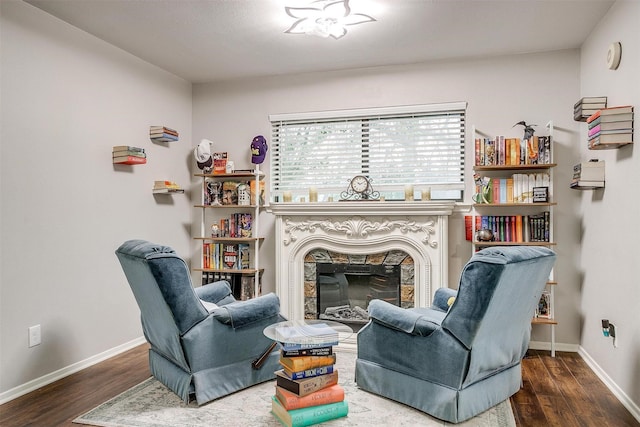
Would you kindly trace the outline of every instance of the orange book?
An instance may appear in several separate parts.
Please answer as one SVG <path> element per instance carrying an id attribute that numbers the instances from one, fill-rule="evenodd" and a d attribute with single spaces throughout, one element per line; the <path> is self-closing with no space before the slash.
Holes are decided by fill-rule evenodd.
<path id="1" fill-rule="evenodd" d="M 282 405 L 286 410 L 290 410 L 333 403 L 344 401 L 344 390 L 340 385 L 336 384 L 325 388 L 324 388 L 302 397 L 281 387 L 276 386 L 276 396 Z"/>
<path id="2" fill-rule="evenodd" d="M 517 214 L 516 219 L 516 242 L 523 242 L 523 229 L 522 216 Z"/>
<path id="3" fill-rule="evenodd" d="M 336 355 L 334 354 L 327 356 L 309 356 L 287 357 L 280 357 L 280 364 L 289 371 L 296 372 L 310 369 L 323 366 L 332 365 L 336 363 Z"/>

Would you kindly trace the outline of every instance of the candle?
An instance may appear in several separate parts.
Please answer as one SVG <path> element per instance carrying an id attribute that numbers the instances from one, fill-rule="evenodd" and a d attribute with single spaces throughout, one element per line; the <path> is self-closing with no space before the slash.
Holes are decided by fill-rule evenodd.
<path id="1" fill-rule="evenodd" d="M 405 201 L 413 201 L 414 199 L 414 192 L 413 185 L 406 185 L 405 188 Z"/>
<path id="2" fill-rule="evenodd" d="M 300 202 L 303 203 L 306 201 L 305 198 L 306 197 L 300 197 Z"/>
<path id="3" fill-rule="evenodd" d="M 430 187 L 426 187 L 426 188 L 422 190 L 422 199 L 423 201 L 427 201 L 431 200 L 431 189 Z"/>
<path id="4" fill-rule="evenodd" d="M 333 196 L 328 196 L 328 202 L 332 202 L 334 201 Z"/>
<path id="5" fill-rule="evenodd" d="M 318 200 L 318 193 L 316 188 L 314 187 L 310 187 L 309 190 L 309 201 L 312 202 L 317 202 Z"/>
<path id="6" fill-rule="evenodd" d="M 283 194 L 283 201 L 286 202 L 291 202 L 292 200 L 292 195 L 291 191 L 285 191 Z"/>

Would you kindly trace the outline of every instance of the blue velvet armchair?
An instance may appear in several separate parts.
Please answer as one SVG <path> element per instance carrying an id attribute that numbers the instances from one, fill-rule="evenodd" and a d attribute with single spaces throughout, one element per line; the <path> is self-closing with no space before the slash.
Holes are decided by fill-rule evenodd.
<path id="1" fill-rule="evenodd" d="M 235 301 L 227 281 L 217 282 L 193 289 L 187 264 L 176 255 L 173 249 L 141 240 L 129 240 L 115 250 L 140 309 L 143 332 L 150 345 L 149 362 L 152 375 L 186 402 L 194 395 L 198 405 L 259 383 L 271 380 L 279 366 L 277 350 L 268 352 L 260 369 L 254 369 L 251 364 L 262 355 L 272 342 L 263 335 L 262 331 L 266 326 L 285 319 L 280 316 L 279 300 L 275 294 L 268 294 L 248 301 Z"/>
<path id="2" fill-rule="evenodd" d="M 446 288 L 437 289 L 431 308 L 403 309 L 380 300 L 372 300 L 369 306 L 370 322 L 359 331 L 357 338 L 356 383 L 360 388 L 408 405 L 440 419 L 455 423 L 464 421 L 507 399 L 518 391 L 521 384 L 521 361 L 529 345 L 532 316 L 556 258 L 553 251 L 543 247 L 488 247 L 474 254 L 462 271 L 458 291 Z M 456 297 L 450 308 L 447 303 L 451 296 Z"/>

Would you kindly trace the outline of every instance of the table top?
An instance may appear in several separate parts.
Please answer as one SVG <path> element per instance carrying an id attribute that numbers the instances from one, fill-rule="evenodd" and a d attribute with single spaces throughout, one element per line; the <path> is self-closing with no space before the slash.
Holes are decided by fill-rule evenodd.
<path id="1" fill-rule="evenodd" d="M 284 321 L 270 325 L 263 330 L 264 335 L 268 338 L 280 342 L 284 342 L 293 344 L 322 345 L 320 344 L 335 345 L 340 341 L 349 338 L 354 332 L 350 326 L 339 322 L 321 319 L 307 319 L 303 320 Z"/>

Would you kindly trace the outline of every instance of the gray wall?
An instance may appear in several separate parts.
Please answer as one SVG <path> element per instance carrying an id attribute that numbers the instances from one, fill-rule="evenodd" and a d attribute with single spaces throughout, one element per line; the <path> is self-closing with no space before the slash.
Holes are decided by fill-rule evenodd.
<path id="1" fill-rule="evenodd" d="M 180 253 L 190 253 L 191 202 L 183 195 L 154 197 L 151 193 L 154 180 L 168 179 L 189 186 L 191 154 L 191 84 L 117 49 L 22 2 L 0 2 L 2 51 L 1 74 L 2 111 L 1 168 L 0 399 L 3 393 L 46 375 L 52 377 L 79 368 L 141 337 L 139 311 L 113 252 L 126 239 L 143 238 L 173 245 Z M 149 157 L 146 165 L 115 168 L 110 160 L 113 145 L 132 145 L 146 148 Z M 152 144 L 148 137 L 149 125 L 165 125 L 181 131 L 181 141 L 168 145 Z M 28 326 L 41 324 L 42 345 L 28 349 Z"/>
<path id="2" fill-rule="evenodd" d="M 617 1 L 583 46 L 581 57 L 581 95 L 586 96 L 608 96 L 609 106 L 635 105 L 635 146 L 627 146 L 618 150 L 590 151 L 585 147 L 587 125 L 581 125 L 580 160 L 598 158 L 605 161 L 606 190 L 581 194 L 574 221 L 581 231 L 580 246 L 576 251 L 577 265 L 580 275 L 581 332 L 580 341 L 586 358 L 606 382 L 616 384 L 619 397 L 635 402 L 636 415 L 640 413 L 640 323 L 637 316 L 640 311 L 640 283 L 637 269 L 640 258 L 636 247 L 640 233 L 635 225 L 640 217 L 640 145 L 640 33 L 637 25 L 640 20 L 640 1 Z M 617 71 L 608 70 L 605 59 L 609 45 L 617 41 L 622 43 L 622 60 Z M 618 348 L 613 347 L 612 339 L 603 337 L 600 326 L 603 318 L 608 319 L 618 327 Z"/>

